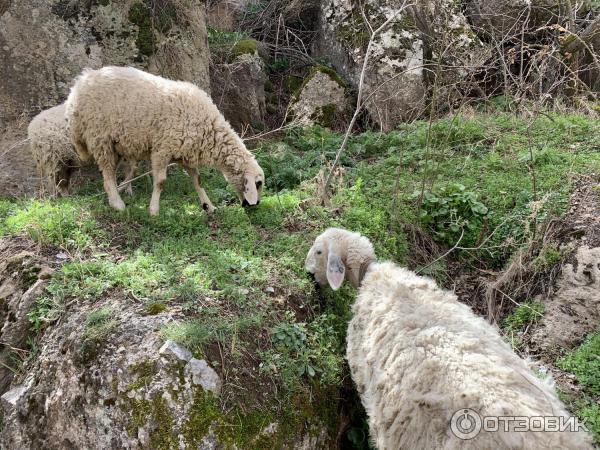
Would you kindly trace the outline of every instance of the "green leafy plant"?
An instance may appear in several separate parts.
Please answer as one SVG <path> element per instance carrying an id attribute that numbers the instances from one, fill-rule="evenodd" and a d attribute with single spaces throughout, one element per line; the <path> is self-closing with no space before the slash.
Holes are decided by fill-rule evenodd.
<path id="1" fill-rule="evenodd" d="M 479 201 L 476 194 L 466 190 L 465 186 L 459 183 L 451 183 L 432 192 L 424 192 L 420 216 L 421 223 L 431 230 L 437 239 L 450 245 L 454 244 L 463 236 L 462 244 L 474 244 L 477 238 L 482 225 L 488 216 L 488 208 Z M 416 199 L 421 197 L 421 193 L 417 190 L 412 197 Z"/>
<path id="2" fill-rule="evenodd" d="M 514 310 L 512 314 L 505 318 L 503 324 L 503 328 L 508 331 L 516 332 L 521 331 L 529 325 L 538 321 L 542 316 L 545 308 L 542 303 L 530 301 L 532 302 L 527 302 L 520 305 Z"/>
<path id="3" fill-rule="evenodd" d="M 568 371 L 576 375 L 578 380 L 585 388 L 590 393 L 597 396 L 600 395 L 600 332 L 588 337 L 584 343 L 577 349 L 558 361 L 557 365 L 564 370 Z"/>

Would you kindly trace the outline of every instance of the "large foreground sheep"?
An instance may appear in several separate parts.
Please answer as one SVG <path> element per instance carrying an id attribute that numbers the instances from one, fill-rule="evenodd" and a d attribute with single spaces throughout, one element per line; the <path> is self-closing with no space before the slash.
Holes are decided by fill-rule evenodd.
<path id="1" fill-rule="evenodd" d="M 523 417 L 558 416 L 565 418 L 569 415 L 550 384 L 537 378 L 522 359 L 517 356 L 491 325 L 473 314 L 469 307 L 458 302 L 455 295 L 437 287 L 435 282 L 389 262 L 377 263 L 372 245 L 364 236 L 344 230 L 332 228 L 317 237 L 307 256 L 305 266 L 319 284 L 338 289 L 345 279 L 359 289 L 347 335 L 347 357 L 353 378 L 368 416 L 371 438 L 379 450 L 418 449 L 591 449 L 590 437 L 585 432 L 523 431 Z M 477 432 L 486 416 L 488 430 L 496 420 L 499 430 Z M 497 418 L 520 415 L 520 422 Z M 504 423 L 508 423 L 509 429 L 504 431 Z M 468 439 L 458 439 L 457 434 Z"/>
<path id="2" fill-rule="evenodd" d="M 71 142 L 66 117 L 66 107 L 64 103 L 43 111 L 33 118 L 28 127 L 28 138 L 30 142 L 30 150 L 36 165 L 36 169 L 46 192 L 52 195 L 67 195 L 69 189 L 71 176 L 74 170 L 83 164 Z M 125 171 L 125 181 L 131 180 L 135 174 L 136 162 L 124 161 Z M 131 183 L 123 187 L 130 195 L 132 192 Z"/>
<path id="3" fill-rule="evenodd" d="M 160 194 L 166 179 L 168 165 L 172 160 L 181 163 L 191 177 L 203 208 L 209 212 L 213 211 L 214 207 L 203 188 L 197 171 L 198 167 L 214 167 L 221 171 L 230 184 L 234 187 L 243 205 L 254 205 L 259 203 L 261 190 L 264 182 L 264 174 L 257 162 L 205 92 L 190 83 L 164 79 L 133 68 L 117 67 L 105 67 L 98 70 L 86 70 L 77 78 L 67 101 L 67 112 L 72 140 L 80 157 L 85 160 L 93 157 L 103 174 L 104 186 L 111 206 L 122 211 L 125 206 L 116 189 L 115 168 L 120 156 L 136 161 L 147 159 L 151 161 L 154 187 L 149 210 L 152 215 L 158 214 Z"/>

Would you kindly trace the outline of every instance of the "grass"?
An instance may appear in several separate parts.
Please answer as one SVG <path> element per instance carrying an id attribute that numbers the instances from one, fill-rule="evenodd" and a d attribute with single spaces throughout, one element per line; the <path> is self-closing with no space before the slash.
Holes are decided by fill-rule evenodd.
<path id="1" fill-rule="evenodd" d="M 575 374 L 577 380 L 583 388 L 583 394 L 577 398 L 569 397 L 565 399 L 573 412 L 583 419 L 586 426 L 594 436 L 597 442 L 600 442 L 600 330 L 594 334 L 590 335 L 581 346 L 557 361 L 557 366 L 566 371 Z"/>
<path id="2" fill-rule="evenodd" d="M 203 182 L 218 211 L 209 219 L 201 209 L 189 178 L 178 169 L 170 171 L 161 200 L 160 216 L 150 217 L 147 211 L 151 190 L 150 180 L 142 178 L 134 182 L 134 196 L 124 198 L 128 208 L 120 213 L 108 207 L 100 182 L 91 182 L 69 198 L 52 200 L 0 200 L 0 235 L 27 234 L 44 247 L 60 247 L 72 257 L 51 280 L 45 294 L 29 318 L 40 332 L 58 316 L 70 301 L 96 302 L 116 295 L 141 301 L 140 314 L 162 314 L 177 306 L 186 317 L 165 327 L 161 332 L 226 371 L 231 384 L 245 385 L 243 367 L 253 363 L 260 368 L 261 385 L 272 386 L 264 394 L 259 388 L 254 396 L 242 393 L 230 396 L 250 408 L 267 402 L 275 384 L 282 387 L 279 395 L 309 393 L 316 388 L 340 387 L 344 374 L 343 358 L 346 326 L 354 293 L 347 285 L 335 294 L 327 290 L 318 295 L 303 269 L 303 261 L 314 237 L 329 226 L 341 226 L 363 233 L 372 240 L 379 257 L 410 265 L 415 249 L 405 232 L 407 224 L 420 226 L 443 246 L 455 243 L 446 235 L 440 236 L 440 221 L 423 220 L 423 209 L 412 195 L 416 191 L 438 195 L 457 183 L 465 196 L 453 218 L 458 220 L 472 206 L 485 213 L 485 219 L 470 220 L 473 238 L 482 236 L 485 244 L 480 250 L 458 250 L 452 257 L 460 260 L 464 267 L 501 268 L 515 249 L 530 237 L 533 218 L 541 221 L 565 211 L 570 191 L 570 178 L 579 173 L 600 171 L 599 135 L 595 121 L 584 117 L 552 114 L 538 117 L 530 128 L 534 158 L 530 162 L 526 120 L 501 112 L 440 120 L 432 125 L 429 139 L 427 122 L 412 123 L 386 134 L 369 132 L 353 137 L 341 161 L 347 175 L 333 184 L 337 187 L 329 209 L 312 202 L 316 189 L 314 178 L 327 160 L 331 162 L 343 136 L 324 129 L 292 130 L 278 141 L 264 142 L 254 151 L 266 174 L 266 191 L 259 207 L 245 210 L 237 205 L 236 196 L 220 174 L 211 170 L 203 170 Z M 101 348 L 102 339 L 117 323 L 100 312 L 89 318 L 83 362 Z M 531 318 L 526 310 L 508 322 L 513 329 L 521 327 Z M 536 173 L 536 193 L 532 188 L 531 167 Z M 230 36 L 213 36 L 215 43 L 228 40 Z M 532 201 L 541 203 L 534 213 Z"/>

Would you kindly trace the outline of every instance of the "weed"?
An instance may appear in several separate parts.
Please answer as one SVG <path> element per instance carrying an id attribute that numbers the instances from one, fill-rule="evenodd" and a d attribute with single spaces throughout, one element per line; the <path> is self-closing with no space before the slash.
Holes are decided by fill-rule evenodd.
<path id="1" fill-rule="evenodd" d="M 422 210 L 420 216 L 421 223 L 433 232 L 437 239 L 450 245 L 457 243 L 462 236 L 461 246 L 474 246 L 481 232 L 481 228 L 488 215 L 488 208 L 479 201 L 476 194 L 467 190 L 463 184 L 453 183 L 446 186 L 439 188 L 434 192 L 425 192 L 423 197 Z M 421 198 L 421 192 L 415 191 L 413 195 L 413 199 Z"/>
<path id="2" fill-rule="evenodd" d="M 574 373 L 581 384 L 589 393 L 596 396 L 600 395 L 600 332 L 599 332 L 588 337 L 584 343 L 577 349 L 558 361 L 557 365 L 564 370 Z"/>
<path id="3" fill-rule="evenodd" d="M 544 304 L 537 302 L 531 301 L 519 305 L 513 312 L 513 313 L 506 318 L 503 323 L 503 327 L 506 331 L 513 332 L 518 332 L 523 330 L 528 326 L 538 321 L 543 316 L 544 308 Z"/>

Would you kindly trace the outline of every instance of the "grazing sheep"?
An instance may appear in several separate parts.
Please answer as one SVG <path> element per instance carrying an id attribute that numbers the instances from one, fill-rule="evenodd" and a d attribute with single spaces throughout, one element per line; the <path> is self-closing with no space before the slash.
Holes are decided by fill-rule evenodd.
<path id="1" fill-rule="evenodd" d="M 28 137 L 30 141 L 30 149 L 35 162 L 37 171 L 45 188 L 53 195 L 67 195 L 70 181 L 70 176 L 74 168 L 79 165 L 79 159 L 70 141 L 65 114 L 65 103 L 40 112 L 28 125 Z"/>
<path id="2" fill-rule="evenodd" d="M 30 142 L 30 149 L 36 164 L 36 168 L 44 186 L 51 195 L 67 195 L 73 170 L 81 166 L 81 161 L 71 142 L 65 114 L 66 107 L 64 103 L 43 111 L 33 118 L 28 127 L 28 138 Z M 133 178 L 137 163 L 133 161 L 124 161 L 125 168 L 125 182 Z M 133 193 L 130 183 L 120 189 L 125 189 L 129 194 Z"/>
<path id="3" fill-rule="evenodd" d="M 306 259 L 305 267 L 321 285 L 329 284 L 336 291 L 346 279 L 359 289 L 347 335 L 347 356 L 352 376 L 368 416 L 371 437 L 378 450 L 414 449 L 578 449 L 591 448 L 590 437 L 584 432 L 518 431 L 523 422 L 509 422 L 508 430 L 504 430 L 505 419 L 499 420 L 499 432 L 483 431 L 468 440 L 461 440 L 450 431 L 452 416 L 461 420 L 460 425 L 476 425 L 476 416 L 470 412 L 467 421 L 462 421 L 468 408 L 478 412 L 480 417 L 499 416 L 570 416 L 550 385 L 535 376 L 524 361 L 516 355 L 491 325 L 473 314 L 469 307 L 459 302 L 454 294 L 438 288 L 433 280 L 419 276 L 390 262 L 377 263 L 372 245 L 364 236 L 344 230 L 331 228 L 317 237 Z"/>
<path id="4" fill-rule="evenodd" d="M 257 162 L 205 92 L 192 84 L 185 82 L 168 80 L 130 67 L 105 67 L 98 70 L 86 70 L 77 78 L 67 101 L 67 112 L 72 140 L 79 155 L 84 160 L 93 157 L 103 174 L 105 188 L 111 206 L 122 211 L 125 206 L 116 189 L 115 166 L 120 157 L 136 160 L 151 159 L 154 187 L 149 209 L 152 216 L 158 214 L 160 196 L 166 177 L 168 164 L 172 161 L 178 161 L 191 177 L 203 208 L 210 213 L 215 209 L 202 186 L 197 169 L 201 167 L 214 167 L 221 171 L 229 183 L 234 187 L 243 206 L 259 204 L 264 175 Z"/>

